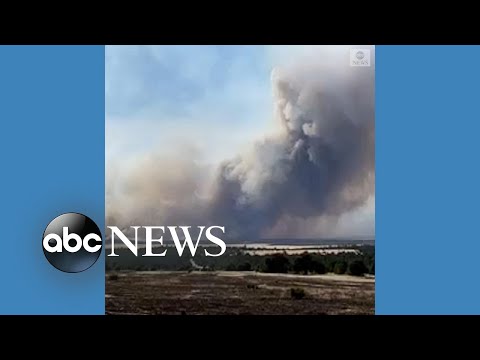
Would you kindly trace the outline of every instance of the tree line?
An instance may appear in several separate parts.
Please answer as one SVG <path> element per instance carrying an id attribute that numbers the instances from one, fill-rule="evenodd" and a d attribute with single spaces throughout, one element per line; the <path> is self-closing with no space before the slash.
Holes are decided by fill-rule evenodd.
<path id="1" fill-rule="evenodd" d="M 252 255 L 240 249 L 227 249 L 226 255 L 216 258 L 202 256 L 202 250 L 193 257 L 184 256 L 180 257 L 172 252 L 163 257 L 151 258 L 133 256 L 128 250 L 119 250 L 119 257 L 106 257 L 106 271 L 118 271 L 122 270 L 143 271 L 161 270 L 172 271 L 190 271 L 199 269 L 192 265 L 191 259 L 204 270 L 243 271 L 253 271 L 275 273 L 320 274 L 329 273 L 359 275 L 368 274 L 375 274 L 375 251 L 374 246 L 359 246 L 359 254 L 349 252 L 333 254 L 314 254 L 306 253 L 299 255 L 290 255 L 286 252 L 274 255 Z"/>

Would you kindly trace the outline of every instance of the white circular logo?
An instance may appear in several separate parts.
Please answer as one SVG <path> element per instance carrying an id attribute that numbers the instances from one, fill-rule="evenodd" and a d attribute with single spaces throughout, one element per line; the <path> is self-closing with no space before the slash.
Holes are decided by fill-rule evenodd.
<path id="1" fill-rule="evenodd" d="M 356 53 L 356 57 L 358 60 L 362 60 L 365 56 L 364 52 L 363 51 L 359 51 Z"/>

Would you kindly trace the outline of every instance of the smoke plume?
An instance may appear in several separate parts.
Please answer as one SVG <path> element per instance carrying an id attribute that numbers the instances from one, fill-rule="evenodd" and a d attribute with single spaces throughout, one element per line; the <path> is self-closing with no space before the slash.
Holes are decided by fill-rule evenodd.
<path id="1" fill-rule="evenodd" d="M 252 143 L 250 148 L 213 168 L 200 166 L 195 151 L 186 147 L 173 157 L 153 155 L 138 159 L 127 175 L 117 176 L 111 167 L 107 172 L 107 195 L 107 224 L 119 226 L 138 225 L 225 225 L 227 238 L 234 240 L 256 239 L 280 232 L 290 233 L 291 228 L 310 219 L 334 221 L 343 215 L 363 206 L 374 197 L 375 188 L 374 63 L 369 67 L 350 67 L 345 58 L 332 55 L 327 59 L 311 59 L 292 66 L 273 69 L 271 74 L 276 128 L 272 133 Z M 119 177 L 124 181 L 119 189 Z M 373 61 L 374 49 L 370 47 Z"/>

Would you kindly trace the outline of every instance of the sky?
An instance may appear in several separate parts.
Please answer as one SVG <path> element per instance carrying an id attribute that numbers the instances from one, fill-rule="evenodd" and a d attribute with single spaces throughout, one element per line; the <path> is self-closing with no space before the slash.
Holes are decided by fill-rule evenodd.
<path id="1" fill-rule="evenodd" d="M 271 72 L 274 67 L 285 66 L 304 56 L 314 61 L 319 52 L 324 54 L 337 49 L 314 46 L 171 46 L 106 46 L 105 84 L 106 120 L 106 149 L 107 177 L 113 177 L 125 170 L 143 154 L 159 151 L 175 155 L 180 143 L 195 152 L 199 161 L 212 165 L 233 157 L 255 139 L 270 131 L 273 126 L 273 100 L 271 80 Z M 352 214 L 346 214 L 341 221 L 353 224 L 354 232 L 364 235 L 374 235 L 374 196 L 365 206 Z M 340 225 L 333 233 L 338 236 L 348 236 L 349 230 L 345 232 Z M 301 235 L 315 237 L 315 226 L 308 226 L 310 232 Z M 109 181 L 107 178 L 107 193 L 115 189 L 108 189 Z"/>
<path id="2" fill-rule="evenodd" d="M 255 46 L 107 46 L 106 51 L 106 87 L 107 155 L 140 151 L 162 142 L 167 142 L 178 137 L 195 137 L 197 146 L 208 145 L 202 150 L 214 157 L 224 157 L 232 154 L 236 147 L 256 133 L 265 129 L 271 110 L 270 72 L 271 66 L 267 48 Z M 203 129 L 210 127 L 216 130 L 207 132 Z"/>
<path id="3" fill-rule="evenodd" d="M 233 155 L 238 147 L 250 141 L 257 134 L 267 131 L 272 122 L 272 93 L 270 75 L 273 68 L 293 62 L 299 57 L 315 53 L 317 46 L 200 46 L 181 46 L 171 45 L 167 46 L 106 46 L 105 97 L 106 105 L 107 157 L 133 153 L 147 149 L 162 141 L 168 143 L 173 139 L 195 136 L 197 146 L 208 145 L 201 149 L 213 158 L 225 158 Z M 204 131 L 211 126 L 215 131 Z"/>

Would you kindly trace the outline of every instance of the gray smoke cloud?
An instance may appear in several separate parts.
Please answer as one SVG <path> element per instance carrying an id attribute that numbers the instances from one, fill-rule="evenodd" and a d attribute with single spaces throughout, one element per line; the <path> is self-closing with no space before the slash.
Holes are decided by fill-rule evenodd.
<path id="1" fill-rule="evenodd" d="M 369 67 L 351 67 L 345 59 L 334 55 L 325 60 L 312 59 L 290 66 L 273 69 L 271 77 L 274 98 L 275 130 L 232 159 L 225 161 L 214 168 L 201 165 L 194 149 L 183 147 L 181 152 L 169 157 L 152 154 L 136 161 L 128 174 L 122 174 L 123 186 L 118 190 L 118 176 L 113 169 L 107 170 L 107 224 L 119 226 L 140 225 L 225 225 L 227 239 L 238 240 L 256 239 L 273 234 L 290 233 L 291 228 L 310 222 L 304 219 L 324 219 L 335 221 L 343 215 L 365 205 L 375 194 L 374 50 L 370 47 L 373 65 Z"/>

